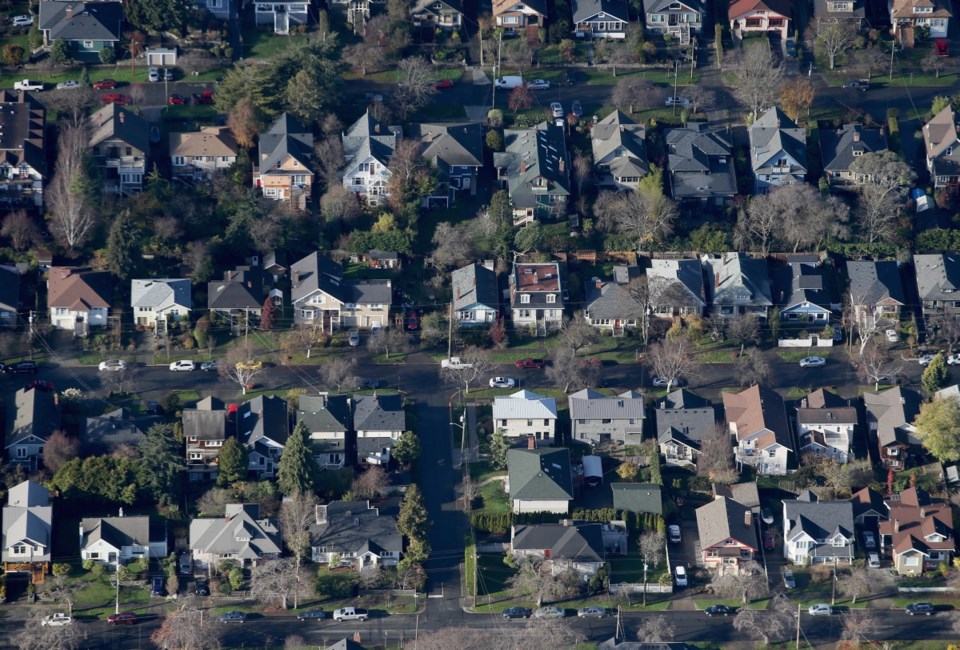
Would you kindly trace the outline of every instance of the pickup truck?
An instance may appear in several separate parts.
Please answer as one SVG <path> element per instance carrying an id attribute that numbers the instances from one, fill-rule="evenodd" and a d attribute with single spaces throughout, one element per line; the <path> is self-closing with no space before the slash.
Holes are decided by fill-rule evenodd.
<path id="1" fill-rule="evenodd" d="M 462 362 L 459 357 L 452 357 L 448 359 L 443 359 L 441 362 L 441 368 L 460 369 L 471 368 L 473 364 Z"/>
<path id="2" fill-rule="evenodd" d="M 41 621 L 41 626 L 47 626 L 56 627 L 68 625 L 72 624 L 72 617 L 64 613 L 56 613 L 44 617 Z"/>
<path id="3" fill-rule="evenodd" d="M 43 82 L 33 81 L 25 78 L 24 80 L 15 82 L 14 89 L 20 91 L 43 91 L 44 86 Z"/>
<path id="4" fill-rule="evenodd" d="M 336 622 L 357 620 L 361 622 L 365 621 L 368 617 L 368 610 L 360 608 L 348 607 L 346 608 L 338 609 L 334 611 L 332 617 Z"/>

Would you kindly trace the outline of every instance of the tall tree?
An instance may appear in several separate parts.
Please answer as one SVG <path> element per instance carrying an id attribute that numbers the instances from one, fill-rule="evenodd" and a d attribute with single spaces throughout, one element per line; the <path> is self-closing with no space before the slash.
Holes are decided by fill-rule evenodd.
<path id="1" fill-rule="evenodd" d="M 307 427 L 303 422 L 299 422 L 289 437 L 280 457 L 277 472 L 277 482 L 281 492 L 285 495 L 291 495 L 297 492 L 305 493 L 312 491 L 315 484 L 317 475 L 320 470 L 309 443 Z"/>
<path id="2" fill-rule="evenodd" d="M 930 394 L 934 393 L 947 384 L 950 378 L 950 374 L 943 353 L 937 353 L 924 370 L 921 377 L 921 384 L 925 391 Z"/>
<path id="3" fill-rule="evenodd" d="M 955 397 L 943 397 L 922 405 L 918 416 L 913 424 L 917 430 L 917 434 L 927 452 L 942 462 L 950 462 L 960 460 L 960 436 L 956 435 L 960 428 L 960 401 Z"/>
<path id="4" fill-rule="evenodd" d="M 288 550 L 293 557 L 293 574 L 296 580 L 300 582 L 302 562 L 311 549 L 310 527 L 315 522 L 315 510 L 318 503 L 316 496 L 311 492 L 294 492 L 283 499 L 280 511 L 280 523 L 284 541 Z M 299 607 L 300 590 L 299 586 L 293 591 L 294 609 Z"/>
<path id="5" fill-rule="evenodd" d="M 572 389 L 579 390 L 599 383 L 600 365 L 587 359 L 580 359 L 572 349 L 561 349 L 554 355 L 551 365 L 546 368 L 546 377 L 552 384 L 561 386 L 564 394 Z"/>
<path id="6" fill-rule="evenodd" d="M 256 109 L 250 97 L 245 96 L 240 98 L 228 114 L 227 124 L 238 145 L 246 149 L 252 148 L 254 141 L 261 128 Z"/>
<path id="7" fill-rule="evenodd" d="M 150 427 L 143 442 L 140 446 L 142 456 L 139 466 L 138 483 L 149 492 L 152 498 L 161 505 L 174 505 L 178 503 L 181 473 L 186 470 L 186 465 L 180 445 L 175 438 L 172 424 L 157 424 Z"/>
<path id="8" fill-rule="evenodd" d="M 249 461 L 247 449 L 237 438 L 231 436 L 225 440 L 221 448 L 218 459 L 218 466 L 217 485 L 225 487 L 245 480 L 247 474 Z"/>
<path id="9" fill-rule="evenodd" d="M 837 577 L 837 583 L 836 587 L 838 592 L 851 598 L 851 605 L 855 605 L 858 598 L 868 595 L 871 591 L 872 581 L 867 569 L 861 566 L 854 566 L 847 572 Z"/>
<path id="10" fill-rule="evenodd" d="M 397 520 L 397 529 L 410 540 L 425 542 L 427 538 L 428 526 L 428 513 L 419 488 L 416 484 L 412 484 L 403 496 Z"/>
<path id="11" fill-rule="evenodd" d="M 56 430 L 51 433 L 43 447 L 43 465 L 51 472 L 55 473 L 65 464 L 79 455 L 80 449 L 80 440 L 75 437 L 67 436 L 62 430 Z"/>
<path id="12" fill-rule="evenodd" d="M 53 180 L 47 193 L 49 210 L 47 214 L 52 234 L 61 244 L 70 249 L 77 249 L 86 242 L 96 225 L 96 213 L 92 208 L 89 198 L 93 190 L 85 165 L 85 153 L 88 142 L 88 130 L 86 125 L 68 126 L 61 129 L 58 141 L 58 151 Z"/>
<path id="13" fill-rule="evenodd" d="M 417 56 L 402 59 L 397 66 L 397 89 L 395 100 L 401 119 L 406 121 L 413 112 L 426 105 L 435 93 L 432 67 L 424 58 Z"/>
<path id="14" fill-rule="evenodd" d="M 858 26 L 855 20 L 842 18 L 819 17 L 814 19 L 809 30 L 811 39 L 816 41 L 827 55 L 830 69 L 834 69 L 839 56 L 854 46 L 858 35 Z"/>
<path id="15" fill-rule="evenodd" d="M 329 98 L 325 94 L 326 89 L 319 84 L 311 71 L 305 69 L 299 71 L 288 81 L 285 93 L 285 101 L 289 110 L 306 124 L 317 122 L 330 104 Z"/>
<path id="16" fill-rule="evenodd" d="M 517 573 L 509 579 L 511 587 L 519 595 L 529 595 L 535 600 L 537 607 L 541 607 L 545 601 L 549 601 L 571 596 L 579 586 L 579 576 L 571 569 L 556 574 L 545 561 L 531 558 L 527 556 L 521 556 L 517 563 Z"/>
<path id="17" fill-rule="evenodd" d="M 276 305 L 273 296 L 268 296 L 265 300 L 261 309 L 260 322 L 260 329 L 263 331 L 271 331 L 274 327 L 274 318 L 276 311 Z"/>
<path id="18" fill-rule="evenodd" d="M 353 357 L 347 358 L 339 355 L 325 361 L 321 366 L 320 372 L 322 380 L 331 388 L 335 388 L 336 392 L 345 388 L 352 388 L 356 386 L 357 380 L 356 374 L 357 368 L 357 362 Z"/>
<path id="19" fill-rule="evenodd" d="M 353 69 L 360 72 L 362 76 L 366 76 L 369 70 L 383 67 L 386 61 L 386 57 L 383 49 L 378 46 L 373 46 L 363 43 L 358 43 L 344 48 L 343 53 L 343 61 Z"/>
<path id="20" fill-rule="evenodd" d="M 441 368 L 441 375 L 447 380 L 464 386 L 464 393 L 468 394 L 471 385 L 482 377 L 486 375 L 493 369 L 495 365 L 489 353 L 485 350 L 475 347 L 470 347 L 460 354 L 461 365 L 454 367 Z"/>
<path id="21" fill-rule="evenodd" d="M 739 49 L 735 57 L 732 72 L 734 78 L 733 87 L 734 94 L 750 111 L 754 118 L 759 117 L 761 108 L 772 105 L 776 97 L 777 90 L 782 73 L 782 66 L 776 65 L 767 42 L 743 46 Z"/>
<path id="22" fill-rule="evenodd" d="M 728 484 L 735 483 L 739 477 L 734 467 L 730 431 L 727 422 L 722 422 L 717 424 L 705 434 L 701 442 L 701 449 L 697 461 L 697 474 L 708 476 L 714 483 Z"/>
<path id="23" fill-rule="evenodd" d="M 390 480 L 386 472 L 383 468 L 376 466 L 372 466 L 362 472 L 353 482 L 351 486 L 351 491 L 356 499 L 364 500 L 381 498 L 385 496 L 389 489 Z"/>
<path id="24" fill-rule="evenodd" d="M 679 214 L 676 204 L 663 193 L 662 170 L 655 165 L 651 165 L 650 172 L 638 185 L 637 190 L 620 192 L 602 192 L 598 198 L 595 209 L 600 218 L 599 226 L 604 229 L 614 231 L 629 238 L 631 245 L 636 248 L 648 247 L 663 240 L 673 232 L 674 224 Z"/>
<path id="25" fill-rule="evenodd" d="M 763 641 L 765 645 L 769 645 L 771 640 L 780 640 L 786 632 L 794 624 L 795 607 L 781 594 L 773 598 L 767 611 L 744 607 L 739 609 L 733 623 L 735 629 Z"/>
<path id="26" fill-rule="evenodd" d="M 167 31 L 181 33 L 185 28 L 195 6 L 188 0 L 131 0 L 125 6 L 124 19 L 137 28 L 146 32 L 161 33 Z"/>
<path id="27" fill-rule="evenodd" d="M 217 368 L 218 373 L 222 379 L 240 384 L 242 395 L 246 395 L 246 390 L 253 385 L 254 381 L 263 371 L 263 364 L 258 360 L 256 351 L 252 345 L 242 342 L 228 350 L 223 363 L 218 363 Z"/>
<path id="28" fill-rule="evenodd" d="M 900 373 L 901 367 L 895 367 L 890 364 L 886 349 L 872 341 L 863 350 L 858 362 L 858 373 L 868 384 L 874 384 L 874 389 L 879 391 L 879 384 L 882 378 L 889 378 L 894 377 Z"/>
<path id="29" fill-rule="evenodd" d="M 0 235 L 9 238 L 12 245 L 15 250 L 20 251 L 26 250 L 35 242 L 40 241 L 42 236 L 39 229 L 31 217 L 27 214 L 25 210 L 18 210 L 8 214 L 3 220 L 2 228 L 0 228 Z"/>
<path id="30" fill-rule="evenodd" d="M 686 334 L 682 334 L 654 344 L 648 350 L 647 359 L 653 371 L 657 376 L 667 380 L 667 393 L 683 375 L 690 379 L 700 364 L 693 357 L 691 353 L 695 347 Z"/>
<path id="31" fill-rule="evenodd" d="M 454 267 L 462 266 L 470 260 L 476 258 L 472 240 L 468 235 L 469 224 L 455 225 L 445 221 L 437 224 L 432 240 L 433 249 L 429 262 L 440 271 L 446 271 Z"/>
<path id="32" fill-rule="evenodd" d="M 755 561 L 741 563 L 740 571 L 726 572 L 719 572 L 713 576 L 711 583 L 714 592 L 723 596 L 734 597 L 740 600 L 746 606 L 751 598 L 766 594 L 768 590 L 768 584 L 765 572 Z"/>
<path id="33" fill-rule="evenodd" d="M 914 182 L 915 175 L 911 168 L 892 151 L 886 150 L 879 152 L 867 153 L 856 158 L 851 165 L 851 171 L 858 186 L 859 196 L 860 227 L 864 238 L 871 244 L 892 235 L 897 218 L 906 198 L 907 190 Z"/>
<path id="34" fill-rule="evenodd" d="M 747 386 L 761 384 L 769 382 L 772 377 L 772 370 L 769 362 L 763 355 L 761 350 L 757 348 L 751 348 L 744 353 L 738 360 L 738 368 L 741 386 Z"/>
<path id="35" fill-rule="evenodd" d="M 583 313 L 578 311 L 573 318 L 566 319 L 559 336 L 560 345 L 570 350 L 576 354 L 596 342 L 599 338 L 599 332 L 586 318 Z"/>
<path id="36" fill-rule="evenodd" d="M 638 626 L 636 632 L 637 638 L 646 643 L 665 643 L 672 642 L 676 631 L 675 627 L 665 615 L 657 615 L 645 618 L 642 623 Z"/>
<path id="37" fill-rule="evenodd" d="M 122 210 L 111 225 L 107 240 L 106 255 L 107 266 L 109 271 L 122 280 L 127 280 L 139 269 L 141 257 L 142 236 L 141 231 L 129 210 Z"/>
<path id="38" fill-rule="evenodd" d="M 405 431 L 397 441 L 392 452 L 392 456 L 402 465 L 408 465 L 420 457 L 421 450 L 419 437 L 414 431 Z"/>
<path id="39" fill-rule="evenodd" d="M 612 98 L 614 106 L 619 109 L 628 109 L 628 113 L 635 113 L 640 107 L 652 105 L 654 86 L 649 82 L 636 77 L 625 77 L 617 81 L 613 91 Z"/>

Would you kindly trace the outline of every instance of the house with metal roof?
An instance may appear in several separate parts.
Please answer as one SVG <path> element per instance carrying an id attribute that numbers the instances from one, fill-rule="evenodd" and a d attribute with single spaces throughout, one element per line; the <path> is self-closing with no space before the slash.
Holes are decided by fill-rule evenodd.
<path id="1" fill-rule="evenodd" d="M 626 2 L 622 0 L 573 0 L 572 10 L 575 37 L 593 39 L 602 38 L 618 40 L 626 39 L 626 30 L 629 23 L 629 14 Z"/>
<path id="2" fill-rule="evenodd" d="M 378 465 L 385 465 L 389 463 L 392 449 L 396 442 L 407 428 L 406 413 L 401 394 L 394 394 L 353 395 L 354 410 L 353 415 L 353 427 L 357 437 L 357 464 Z"/>
<path id="3" fill-rule="evenodd" d="M 71 331 L 77 336 L 86 335 L 91 329 L 105 326 L 113 295 L 114 278 L 109 273 L 85 268 L 51 267 L 47 275 L 47 302 L 51 325 L 56 329 Z"/>
<path id="4" fill-rule="evenodd" d="M 871 435 L 871 445 L 874 438 L 877 442 L 881 462 L 888 468 L 896 472 L 907 469 L 923 456 L 922 442 L 913 423 L 919 413 L 923 399 L 916 391 L 900 386 L 879 393 L 865 392 L 863 396 L 866 412 L 868 429 Z"/>
<path id="5" fill-rule="evenodd" d="M 222 401 L 215 397 L 209 396 L 198 402 L 194 408 L 186 408 L 182 410 L 182 426 L 187 464 L 187 476 L 190 481 L 211 481 L 216 479 L 218 474 L 219 454 L 227 437 L 228 424 L 228 414 Z M 232 425 L 236 414 L 229 415 Z"/>
<path id="6" fill-rule="evenodd" d="M 784 558 L 796 565 L 821 564 L 852 564 L 855 553 L 855 537 L 853 505 L 851 501 L 820 501 L 811 491 L 805 491 L 795 500 L 783 500 Z"/>
<path id="7" fill-rule="evenodd" d="M 351 398 L 345 395 L 332 395 L 328 393 L 321 393 L 317 395 L 302 395 L 299 399 L 299 408 L 297 412 L 297 424 L 302 423 L 307 429 L 311 447 L 320 467 L 324 469 L 338 469 L 344 467 L 348 458 L 353 459 L 356 442 L 352 423 Z"/>
<path id="8" fill-rule="evenodd" d="M 777 187 L 804 182 L 808 169 L 806 157 L 806 130 L 801 128 L 778 107 L 773 107 L 761 115 L 749 128 L 750 156 L 751 169 L 755 180 L 755 194 L 765 194 Z M 762 5 L 772 0 L 740 0 L 735 5 L 731 5 L 731 14 L 737 4 L 749 3 Z M 746 25 L 750 23 L 752 19 L 743 19 Z"/>
<path id="9" fill-rule="evenodd" d="M 87 151 L 98 168 L 103 192 L 124 195 L 136 194 L 142 190 L 144 177 L 150 157 L 149 126 L 143 118 L 116 103 L 111 103 L 96 111 L 89 119 L 91 133 Z M 48 4 L 68 4 L 58 1 L 52 1 Z M 120 4 L 113 2 L 104 2 L 99 4 Z"/>
<path id="10" fill-rule="evenodd" d="M 645 126 L 637 123 L 619 110 L 615 110 L 593 126 L 591 130 L 591 140 L 594 168 L 599 177 L 598 182 L 601 188 L 609 187 L 621 190 L 635 190 L 638 182 L 649 173 L 649 164 L 645 142 Z"/>
<path id="11" fill-rule="evenodd" d="M 708 295 L 715 312 L 725 318 L 733 318 L 746 314 L 752 314 L 762 320 L 767 318 L 769 310 L 773 305 L 772 294 L 766 259 L 754 259 L 740 252 L 728 252 L 718 255 L 704 255 L 702 259 Z"/>
<path id="12" fill-rule="evenodd" d="M 860 124 L 846 124 L 837 129 L 822 127 L 818 129 L 821 159 L 825 176 L 831 186 L 845 187 L 855 183 L 856 177 L 852 170 L 853 161 L 868 153 L 877 153 L 887 149 L 887 140 L 883 129 L 868 129 Z M 828 4 L 843 4 L 845 3 L 822 0 Z"/>
<path id="13" fill-rule="evenodd" d="M 492 411 L 495 429 L 502 432 L 504 436 L 515 440 L 533 438 L 537 445 L 553 445 L 556 430 L 557 408 L 555 398 L 541 395 L 525 390 L 520 390 L 508 396 L 495 397 Z"/>
<path id="14" fill-rule="evenodd" d="M 817 389 L 800 400 L 800 404 L 796 411 L 796 423 L 801 455 L 809 453 L 827 456 L 836 462 L 842 464 L 848 462 L 852 449 L 853 440 L 859 425 L 859 418 L 856 406 L 849 400 L 842 399 L 836 393 L 823 389 Z"/>
<path id="15" fill-rule="evenodd" d="M 236 162 L 239 148 L 228 126 L 204 126 L 197 132 L 173 132 L 169 134 L 169 145 L 172 174 L 176 177 L 188 177 L 195 181 L 209 181 L 215 173 L 227 170 Z"/>
<path id="16" fill-rule="evenodd" d="M 689 122 L 685 127 L 666 129 L 667 167 L 667 176 L 670 195 L 678 202 L 693 208 L 707 209 L 724 207 L 737 193 L 737 188 L 732 143 L 728 135 L 718 130 L 711 130 L 705 123 Z"/>
<path id="17" fill-rule="evenodd" d="M 719 496 L 709 503 L 695 510 L 700 543 L 701 561 L 708 569 L 716 570 L 722 574 L 738 572 L 743 564 L 753 560 L 759 550 L 757 539 L 757 525 L 754 521 L 754 513 L 746 506 L 724 496 Z"/>
<path id="18" fill-rule="evenodd" d="M 552 216 L 561 217 L 566 215 L 566 206 L 571 192 L 569 155 L 567 151 L 564 127 L 544 122 L 527 129 L 507 129 L 504 133 L 504 151 L 494 153 L 493 161 L 500 187 L 507 189 L 513 209 L 513 223 L 517 226 Z"/>
<path id="19" fill-rule="evenodd" d="M 548 263 L 515 263 L 509 278 L 509 291 L 511 311 L 511 320 L 516 328 L 528 327 L 538 335 L 544 335 L 548 332 L 562 327 L 567 293 L 566 267 L 557 261 Z"/>
<path id="20" fill-rule="evenodd" d="M 567 396 L 572 427 L 572 439 L 586 444 L 595 445 L 615 443 L 620 444 L 638 444 L 642 441 L 645 410 L 643 395 L 637 391 L 629 390 L 614 397 L 607 396 L 587 388 Z"/>
<path id="21" fill-rule="evenodd" d="M 234 416 L 236 420 L 236 434 L 239 440 L 248 449 L 248 472 L 259 479 L 275 477 L 279 459 L 290 433 L 290 427 L 286 401 L 278 396 L 269 396 L 259 395 L 239 405 Z"/>
<path id="22" fill-rule="evenodd" d="M 780 320 L 784 322 L 808 323 L 812 326 L 822 327 L 828 325 L 833 311 L 840 311 L 841 305 L 836 286 L 836 279 L 831 267 L 824 266 L 818 255 L 789 255 L 786 264 L 776 269 L 773 274 L 773 293 L 774 301 L 780 308 Z"/>
<path id="23" fill-rule="evenodd" d="M 605 280 L 595 276 L 584 283 L 585 296 L 583 314 L 586 321 L 594 327 L 602 331 L 609 331 L 615 336 L 623 336 L 628 328 L 632 329 L 637 327 L 641 310 L 640 304 L 633 297 L 633 290 L 641 276 L 639 268 L 635 266 L 617 265 L 613 267 L 613 276 L 611 280 Z"/>
<path id="24" fill-rule="evenodd" d="M 723 393 L 722 396 L 726 419 L 731 433 L 736 439 L 735 457 L 737 462 L 753 466 L 760 475 L 786 475 L 790 464 L 794 462 L 796 450 L 783 398 L 773 390 L 755 385 L 738 393 Z"/>
<path id="25" fill-rule="evenodd" d="M 481 264 L 473 263 L 453 271 L 451 276 L 453 299 L 453 310 L 459 326 L 468 327 L 495 323 L 500 314 L 500 294 L 496 275 L 492 262 Z"/>
<path id="26" fill-rule="evenodd" d="M 0 195 L 10 209 L 21 207 L 32 207 L 39 208 L 43 206 L 44 188 L 48 175 L 45 146 L 46 109 L 32 93 L 4 90 L 0 94 L 0 181 Z"/>
<path id="27" fill-rule="evenodd" d="M 929 318 L 939 314 L 944 314 L 953 317 L 960 316 L 960 253 L 944 253 L 936 254 L 914 254 L 914 267 L 918 292 L 921 302 L 924 317 Z"/>
<path id="28" fill-rule="evenodd" d="M 231 559 L 243 566 L 255 565 L 258 561 L 278 558 L 282 551 L 280 533 L 274 519 L 260 516 L 260 506 L 256 504 L 227 504 L 224 516 L 213 518 L 196 518 L 191 521 L 189 531 L 189 547 L 196 569 L 203 571 L 225 559 Z"/>
<path id="29" fill-rule="evenodd" d="M 422 199 L 423 207 L 449 207 L 455 204 L 457 195 L 462 192 L 470 196 L 476 195 L 478 173 L 484 162 L 483 126 L 478 123 L 454 123 L 450 124 L 424 123 L 412 126 L 408 137 L 418 141 L 421 155 L 438 173 L 438 184 L 432 195 Z"/>
<path id="30" fill-rule="evenodd" d="M 887 500 L 888 518 L 878 524 L 881 550 L 890 549 L 894 569 L 901 575 L 917 575 L 940 569 L 942 565 L 950 565 L 956 550 L 953 515 L 950 504 L 938 499 L 934 500 L 926 491 L 916 487 L 907 489 Z"/>
<path id="31" fill-rule="evenodd" d="M 259 138 L 257 156 L 253 164 L 253 185 L 264 197 L 282 201 L 289 201 L 301 209 L 305 209 L 311 195 L 314 176 L 312 169 L 313 155 L 313 132 L 290 113 L 283 113 L 274 122 L 266 132 L 260 134 Z"/>
<path id="32" fill-rule="evenodd" d="M 388 126 L 375 119 L 368 110 L 341 136 L 345 163 L 342 174 L 342 180 L 344 187 L 365 200 L 368 205 L 377 206 L 388 195 L 387 186 L 391 172 L 387 167 L 400 139 L 401 131 L 399 126 Z"/>
<path id="33" fill-rule="evenodd" d="M 563 523 L 553 524 L 515 525 L 511 526 L 511 537 L 510 552 L 514 557 L 526 557 L 540 559 L 548 563 L 553 574 L 569 571 L 574 571 L 585 580 L 595 575 L 605 563 L 606 554 L 603 537 L 603 525 L 599 523 L 572 522 L 568 520 Z"/>
<path id="34" fill-rule="evenodd" d="M 669 35 L 678 39 L 680 45 L 689 45 L 692 35 L 700 34 L 706 9 L 703 2 L 699 0 L 643 0 L 644 11 L 646 28 L 652 32 Z"/>
<path id="35" fill-rule="evenodd" d="M 188 279 L 153 278 L 131 280 L 131 306 L 134 322 L 138 326 L 165 331 L 168 323 L 189 320 L 192 309 L 192 282 Z"/>
<path id="36" fill-rule="evenodd" d="M 792 12 L 791 2 L 787 0 L 732 0 L 729 5 L 728 12 L 731 32 L 739 39 L 751 36 L 757 33 L 768 34 L 772 33 L 778 35 L 782 41 L 790 37 L 790 20 Z"/>
<path id="37" fill-rule="evenodd" d="M 5 400 L 6 421 L 5 436 L 5 446 L 9 463 L 25 465 L 30 471 L 35 471 L 37 466 L 42 459 L 43 448 L 50 435 L 61 426 L 61 417 L 57 402 L 53 393 L 35 388 L 21 388 L 12 393 L 8 393 Z"/>
<path id="38" fill-rule="evenodd" d="M 43 36 L 43 46 L 48 49 L 58 40 L 66 42 L 70 45 L 72 59 L 90 63 L 100 63 L 100 53 L 102 49 L 114 49 L 122 38 L 121 24 L 124 17 L 123 4 L 119 2 L 65 2 L 58 0 L 41 0 L 37 27 Z"/>
<path id="39" fill-rule="evenodd" d="M 507 450 L 508 477 L 504 489 L 511 499 L 513 512 L 552 512 L 565 515 L 569 509 L 569 503 L 573 499 L 572 472 L 569 449 L 565 448 L 533 448 L 529 446 Z"/>
<path id="40" fill-rule="evenodd" d="M 613 508 L 618 511 L 631 512 L 637 514 L 648 514 L 663 515 L 662 487 L 657 484 L 616 482 L 610 483 L 613 499 Z"/>
<path id="41" fill-rule="evenodd" d="M 654 412 L 655 432 L 659 449 L 668 465 L 687 466 L 695 466 L 701 450 L 702 441 L 713 433 L 717 425 L 716 410 L 709 401 L 685 389 L 677 389 L 656 402 Z"/>
<path id="42" fill-rule="evenodd" d="M 400 559 L 403 547 L 403 537 L 397 528 L 397 514 L 399 510 L 399 499 L 393 497 L 373 507 L 369 501 L 334 501 L 325 505 L 317 505 L 315 509 L 315 519 L 309 530 L 311 542 L 311 556 L 314 563 L 331 565 L 331 560 L 338 559 L 338 566 L 350 567 L 358 571 L 396 566 Z"/>
<path id="43" fill-rule="evenodd" d="M 864 311 L 870 312 L 875 320 L 898 320 L 901 309 L 906 305 L 906 299 L 900 277 L 899 264 L 895 261 L 850 260 L 846 262 L 846 269 L 849 280 L 848 291 L 851 303 L 858 314 Z"/>
<path id="44" fill-rule="evenodd" d="M 158 526 L 151 530 L 150 518 L 146 516 L 123 516 L 122 509 L 119 517 L 89 518 L 82 519 L 79 526 L 80 536 L 80 553 L 82 561 L 91 560 L 105 564 L 126 563 L 143 557 L 165 559 L 168 555 L 168 550 L 165 526 Z"/>
<path id="45" fill-rule="evenodd" d="M 662 318 L 672 319 L 677 316 L 702 316 L 706 308 L 706 288 L 704 284 L 703 267 L 699 259 L 652 259 L 650 267 L 646 271 L 648 289 L 650 296 L 652 315 Z"/>
<path id="46" fill-rule="evenodd" d="M 9 488 L 7 502 L 2 511 L 2 547 L 0 547 L 0 557 L 3 563 L 4 573 L 29 574 L 33 584 L 43 583 L 52 558 L 52 529 L 53 515 L 49 490 L 41 484 L 28 480 Z"/>

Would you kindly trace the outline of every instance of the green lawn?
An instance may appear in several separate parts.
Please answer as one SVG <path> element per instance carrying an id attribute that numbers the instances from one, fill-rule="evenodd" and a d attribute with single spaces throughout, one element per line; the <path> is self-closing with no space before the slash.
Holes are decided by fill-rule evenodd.
<path id="1" fill-rule="evenodd" d="M 797 363 L 802 359 L 812 356 L 820 356 L 829 359 L 832 348 L 777 348 L 777 355 L 784 361 L 790 363 Z"/>
<path id="2" fill-rule="evenodd" d="M 500 481 L 492 481 L 480 488 L 480 495 L 483 501 L 483 506 L 482 510 L 495 513 L 510 512 L 511 508 L 510 500 L 503 489 L 503 483 Z"/>
<path id="3" fill-rule="evenodd" d="M 119 86 L 118 91 L 124 93 L 124 87 L 132 83 L 147 83 L 147 69 L 144 65 L 132 68 L 126 63 L 121 63 L 114 65 L 97 65 L 88 67 L 88 74 L 91 82 L 107 78 L 117 81 Z M 0 88 L 12 88 L 15 82 L 25 78 L 46 83 L 49 89 L 54 85 L 61 82 L 71 80 L 80 81 L 82 71 L 78 68 L 46 72 L 42 71 L 19 71 L 4 74 L 0 79 Z M 223 69 L 215 68 L 196 75 L 182 79 L 191 83 L 202 83 L 212 81 L 223 74 Z M 213 107 L 206 106 L 201 108 L 211 109 Z"/>
<path id="4" fill-rule="evenodd" d="M 267 27 L 251 27 L 243 28 L 242 34 L 244 58 L 268 60 L 298 42 L 304 42 L 308 39 L 304 35 L 292 34 L 288 36 L 276 35 Z"/>
<path id="5" fill-rule="evenodd" d="M 509 590 L 509 581 L 516 571 L 503 563 L 504 555 L 496 554 L 479 554 L 477 564 L 478 596 L 497 595 L 508 596 L 505 592 Z"/>
<path id="6" fill-rule="evenodd" d="M 397 79 L 397 74 L 395 70 L 391 69 L 374 72 L 370 72 L 365 77 L 354 71 L 344 71 L 343 76 L 344 80 L 351 80 L 362 79 L 379 83 L 396 83 Z M 441 67 L 433 66 L 431 76 L 434 81 L 438 81 L 448 79 L 456 83 L 462 78 L 464 70 L 463 67 Z M 443 97 L 442 93 L 439 97 Z"/>
<path id="7" fill-rule="evenodd" d="M 111 582 L 113 574 L 107 574 L 97 577 L 88 572 L 84 575 L 68 579 L 72 583 L 87 583 L 85 587 L 77 593 L 74 605 L 74 615 L 80 618 L 99 618 L 115 613 L 116 589 Z M 141 612 L 143 607 L 151 604 L 151 599 L 149 591 L 145 586 L 129 586 L 121 585 L 119 593 L 121 608 L 126 611 Z M 152 599 L 153 603 L 163 602 L 159 599 Z"/>

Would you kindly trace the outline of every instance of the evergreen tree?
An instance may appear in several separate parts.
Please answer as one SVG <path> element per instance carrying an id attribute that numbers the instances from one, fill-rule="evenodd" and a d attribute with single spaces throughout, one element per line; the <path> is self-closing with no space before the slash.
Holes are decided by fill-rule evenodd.
<path id="1" fill-rule="evenodd" d="M 108 270 L 122 280 L 127 280 L 137 271 L 141 257 L 141 233 L 129 210 L 122 210 L 111 226 L 107 240 L 106 255 Z"/>
<path id="2" fill-rule="evenodd" d="M 927 393 L 933 393 L 943 387 L 949 379 L 949 371 L 946 362 L 942 353 L 938 353 L 928 365 L 923 372 L 921 379 L 922 386 Z"/>
<path id="3" fill-rule="evenodd" d="M 288 440 L 281 454 L 278 466 L 277 478 L 280 491 L 285 495 L 289 495 L 299 491 L 304 493 L 312 492 L 319 469 L 307 439 L 308 432 L 304 422 L 299 422 Z"/>
<path id="4" fill-rule="evenodd" d="M 422 494 L 416 484 L 412 484 L 404 495 L 400 508 L 397 523 L 398 530 L 412 542 L 416 541 L 425 545 L 427 536 L 427 522 L 428 514 L 424 504 Z"/>
<path id="5" fill-rule="evenodd" d="M 393 449 L 392 454 L 395 459 L 403 465 L 408 465 L 420 456 L 420 445 L 418 436 L 413 431 L 406 431 L 401 435 Z"/>
<path id="6" fill-rule="evenodd" d="M 174 439 L 172 424 L 159 424 L 151 426 L 147 433 L 146 438 L 140 448 L 143 456 L 140 462 L 138 482 L 152 497 L 160 505 L 175 505 L 180 491 L 180 473 L 185 470 L 186 466 L 180 446 Z"/>
<path id="7" fill-rule="evenodd" d="M 494 432 L 490 439 L 489 446 L 491 465 L 497 470 L 506 468 L 507 462 L 507 452 L 511 445 L 504 435 L 502 429 L 497 428 Z"/>
<path id="8" fill-rule="evenodd" d="M 249 459 L 247 449 L 236 438 L 231 437 L 224 442 L 219 455 L 219 461 L 217 485 L 225 487 L 244 480 L 246 477 Z"/>

